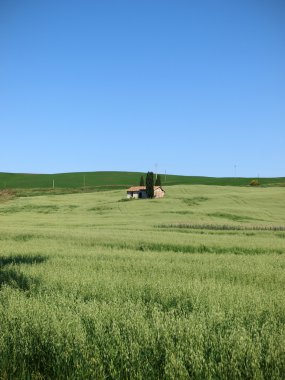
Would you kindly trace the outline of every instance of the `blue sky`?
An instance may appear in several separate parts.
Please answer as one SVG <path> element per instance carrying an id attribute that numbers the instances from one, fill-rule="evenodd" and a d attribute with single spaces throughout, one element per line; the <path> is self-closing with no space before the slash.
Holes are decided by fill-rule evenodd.
<path id="1" fill-rule="evenodd" d="M 0 128 L 1 134 L 0 171 L 42 173 L 106 170 L 149 171 L 158 166 L 158 171 L 176 174 L 218 176 L 234 176 L 236 167 L 236 175 L 252 177 L 261 176 L 285 176 L 285 3 L 281 0 L 203 0 L 199 1 L 137 0 L 65 0 L 50 1 L 22 0 L 0 0 Z"/>

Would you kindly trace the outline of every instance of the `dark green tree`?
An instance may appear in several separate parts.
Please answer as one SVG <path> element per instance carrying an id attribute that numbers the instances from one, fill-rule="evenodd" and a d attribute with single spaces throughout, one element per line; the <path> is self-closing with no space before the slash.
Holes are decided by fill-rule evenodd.
<path id="1" fill-rule="evenodd" d="M 161 178 L 159 174 L 158 174 L 156 178 L 155 185 L 156 186 L 161 186 Z"/>
<path id="2" fill-rule="evenodd" d="M 146 193 L 148 198 L 153 198 L 154 196 L 154 176 L 153 172 L 148 172 L 146 176 Z"/>
<path id="3" fill-rule="evenodd" d="M 145 185 L 144 181 L 144 177 L 142 176 L 141 175 L 140 182 L 140 186 L 144 186 Z"/>

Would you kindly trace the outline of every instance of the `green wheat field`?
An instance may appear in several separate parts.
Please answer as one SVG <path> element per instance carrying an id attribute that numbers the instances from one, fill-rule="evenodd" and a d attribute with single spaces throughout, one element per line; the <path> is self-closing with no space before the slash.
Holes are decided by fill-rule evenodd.
<path id="1" fill-rule="evenodd" d="M 0 199 L 0 379 L 190 379 L 285 379 L 285 187 L 252 187 L 192 185 L 165 186 L 166 198 L 126 201 L 124 189 L 73 194 L 16 197 L 11 195 Z"/>

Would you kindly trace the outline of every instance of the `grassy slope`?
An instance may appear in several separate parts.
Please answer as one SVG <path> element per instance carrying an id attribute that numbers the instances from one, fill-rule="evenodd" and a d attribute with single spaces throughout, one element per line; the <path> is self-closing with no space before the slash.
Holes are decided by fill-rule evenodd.
<path id="1" fill-rule="evenodd" d="M 284 188 L 256 188 L 204 186 L 166 186 L 167 196 L 160 200 L 121 201 L 125 196 L 124 190 L 48 197 L 15 198 L 0 205 L 0 262 L 0 311 L 1 323 L 0 346 L 0 373 L 3 378 L 142 379 L 282 379 L 285 372 L 285 303 L 284 298 L 285 276 L 284 231 L 266 231 L 250 230 L 251 226 L 285 226 Z M 226 231 L 213 229 L 218 225 L 243 226 L 248 229 Z M 178 223 L 204 225 L 206 229 L 174 228 Z"/>
<path id="2" fill-rule="evenodd" d="M 80 172 L 78 173 L 46 174 L 24 174 L 0 173 L 0 189 L 3 188 L 51 188 L 54 180 L 56 188 L 78 188 L 83 187 L 85 176 L 85 184 L 87 187 L 106 186 L 124 187 L 139 184 L 140 176 L 146 173 L 134 172 Z M 166 181 L 163 174 L 162 176 L 163 183 L 168 185 L 187 184 L 223 185 L 240 186 L 248 185 L 251 180 L 247 178 L 222 178 L 190 176 L 166 175 Z M 281 178 L 261 178 L 260 181 L 263 185 L 285 185 L 285 177 Z"/>

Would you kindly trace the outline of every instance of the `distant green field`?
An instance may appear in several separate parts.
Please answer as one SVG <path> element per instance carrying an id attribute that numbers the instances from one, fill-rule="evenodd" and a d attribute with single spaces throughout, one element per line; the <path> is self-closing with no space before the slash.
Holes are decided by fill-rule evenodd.
<path id="1" fill-rule="evenodd" d="M 0 173 L 0 189 L 6 188 L 15 189 L 52 189 L 54 180 L 55 188 L 70 189 L 82 188 L 84 187 L 88 188 L 101 187 L 106 189 L 106 187 L 117 188 L 122 188 L 133 185 L 139 185 L 140 176 L 146 173 L 134 172 L 78 172 L 76 173 L 48 174 L 24 174 Z M 205 185 L 232 186 L 245 186 L 249 184 L 252 178 L 222 178 L 195 176 L 162 175 L 161 176 L 163 185 L 173 185 L 186 184 L 197 185 L 201 184 Z M 285 186 L 285 176 L 278 178 L 259 178 L 260 184 L 264 186 Z"/>
<path id="2" fill-rule="evenodd" d="M 47 196 L 5 198 L 0 204 L 0 379 L 110 379 L 171 380 L 243 379 L 277 380 L 285 378 L 285 188 L 279 187 L 258 188 L 221 186 L 165 186 L 166 197 L 162 199 L 126 200 L 124 189 L 101 192 Z"/>

